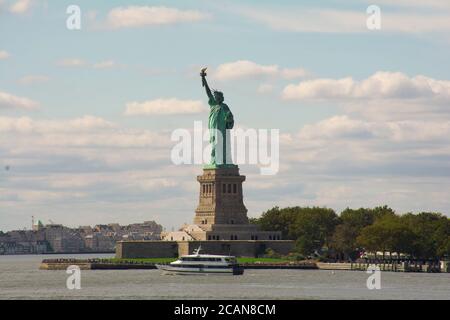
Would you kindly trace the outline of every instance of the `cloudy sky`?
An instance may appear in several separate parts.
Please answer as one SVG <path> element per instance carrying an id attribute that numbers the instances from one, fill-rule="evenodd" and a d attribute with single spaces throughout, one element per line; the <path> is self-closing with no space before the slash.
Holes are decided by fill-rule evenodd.
<path id="1" fill-rule="evenodd" d="M 208 119 L 207 104 L 198 74 L 201 66 L 208 66 L 211 86 L 223 91 L 239 127 L 281 129 L 280 170 L 276 176 L 261 176 L 256 165 L 243 165 L 240 172 L 248 177 L 244 185 L 245 201 L 252 217 L 275 205 L 319 205 L 341 210 L 346 207 L 388 205 L 400 212 L 428 210 L 450 213 L 450 6 L 448 0 L 304 1 L 299 6 L 298 1 L 193 1 L 79 1 L 0 0 L 0 230 L 30 227 L 32 215 L 46 223 L 51 221 L 72 226 L 111 222 L 128 223 L 154 219 L 169 229 L 192 220 L 198 197 L 198 184 L 194 176 L 201 174 L 201 165 L 173 165 L 169 154 L 175 143 L 170 140 L 172 130 L 179 128 L 192 130 L 194 121 Z M 66 8 L 72 4 L 79 5 L 82 13 L 81 30 L 68 30 Z M 375 2 L 381 9 L 381 30 L 367 30 L 367 7 Z"/>

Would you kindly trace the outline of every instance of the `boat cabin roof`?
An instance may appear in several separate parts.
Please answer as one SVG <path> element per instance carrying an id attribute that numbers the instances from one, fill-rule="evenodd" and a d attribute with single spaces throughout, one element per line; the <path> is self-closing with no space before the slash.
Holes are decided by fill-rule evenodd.
<path id="1" fill-rule="evenodd" d="M 235 256 L 218 255 L 202 254 L 194 254 L 190 255 L 184 255 L 180 257 L 182 258 L 187 257 L 196 258 L 194 257 L 201 258 L 235 258 Z"/>

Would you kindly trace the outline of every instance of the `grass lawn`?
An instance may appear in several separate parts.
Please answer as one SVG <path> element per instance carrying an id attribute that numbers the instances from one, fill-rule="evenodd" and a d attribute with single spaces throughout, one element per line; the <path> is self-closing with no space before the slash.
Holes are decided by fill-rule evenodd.
<path id="1" fill-rule="evenodd" d="M 237 258 L 239 264 L 247 263 L 286 263 L 291 261 L 293 261 L 285 258 L 248 258 L 244 257 L 242 258 Z"/>

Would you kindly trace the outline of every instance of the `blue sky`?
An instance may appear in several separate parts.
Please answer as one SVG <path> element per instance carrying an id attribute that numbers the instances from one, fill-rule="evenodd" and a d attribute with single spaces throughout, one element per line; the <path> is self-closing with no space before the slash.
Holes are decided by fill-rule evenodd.
<path id="1" fill-rule="evenodd" d="M 74 1 L 0 0 L 0 166 L 11 168 L 0 172 L 0 230 L 28 227 L 31 216 L 71 225 L 117 222 L 123 223 L 154 219 L 170 228 L 192 220 L 197 198 L 196 174 L 202 169 L 197 165 L 176 167 L 170 163 L 170 132 L 177 128 L 192 128 L 194 120 L 207 120 L 207 112 L 192 112 L 191 104 L 207 106 L 198 73 L 201 66 L 208 66 L 211 86 L 224 91 L 226 101 L 233 111 L 238 125 L 251 128 L 279 128 L 282 135 L 280 173 L 275 176 L 259 176 L 257 168 L 245 165 L 240 171 L 248 176 L 244 191 L 250 216 L 255 216 L 274 205 L 320 205 L 337 209 L 388 204 L 400 212 L 427 210 L 449 212 L 449 101 L 450 5 L 445 1 L 377 1 L 381 11 L 381 30 L 366 29 L 366 8 L 373 3 L 361 1 L 276 1 L 109 1 Z M 71 3 L 81 7 L 82 30 L 71 31 L 66 28 L 66 9 Z M 139 115 L 125 115 L 127 105 L 134 101 L 148 107 Z M 148 111 L 154 100 L 164 102 L 165 111 Z"/>

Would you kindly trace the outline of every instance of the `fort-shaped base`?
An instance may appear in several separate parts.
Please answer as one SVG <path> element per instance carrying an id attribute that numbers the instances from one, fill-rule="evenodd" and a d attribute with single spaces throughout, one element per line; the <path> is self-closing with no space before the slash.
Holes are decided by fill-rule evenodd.
<path id="1" fill-rule="evenodd" d="M 203 253 L 226 255 L 232 255 L 242 257 L 256 257 L 263 256 L 269 248 L 270 249 L 281 255 L 286 255 L 292 251 L 294 247 L 295 242 L 290 240 L 272 241 L 227 241 L 223 240 L 215 241 L 156 241 L 118 241 L 116 247 L 116 258 L 126 259 L 135 258 L 175 258 L 182 255 L 191 254 L 193 251 L 201 246 Z"/>

